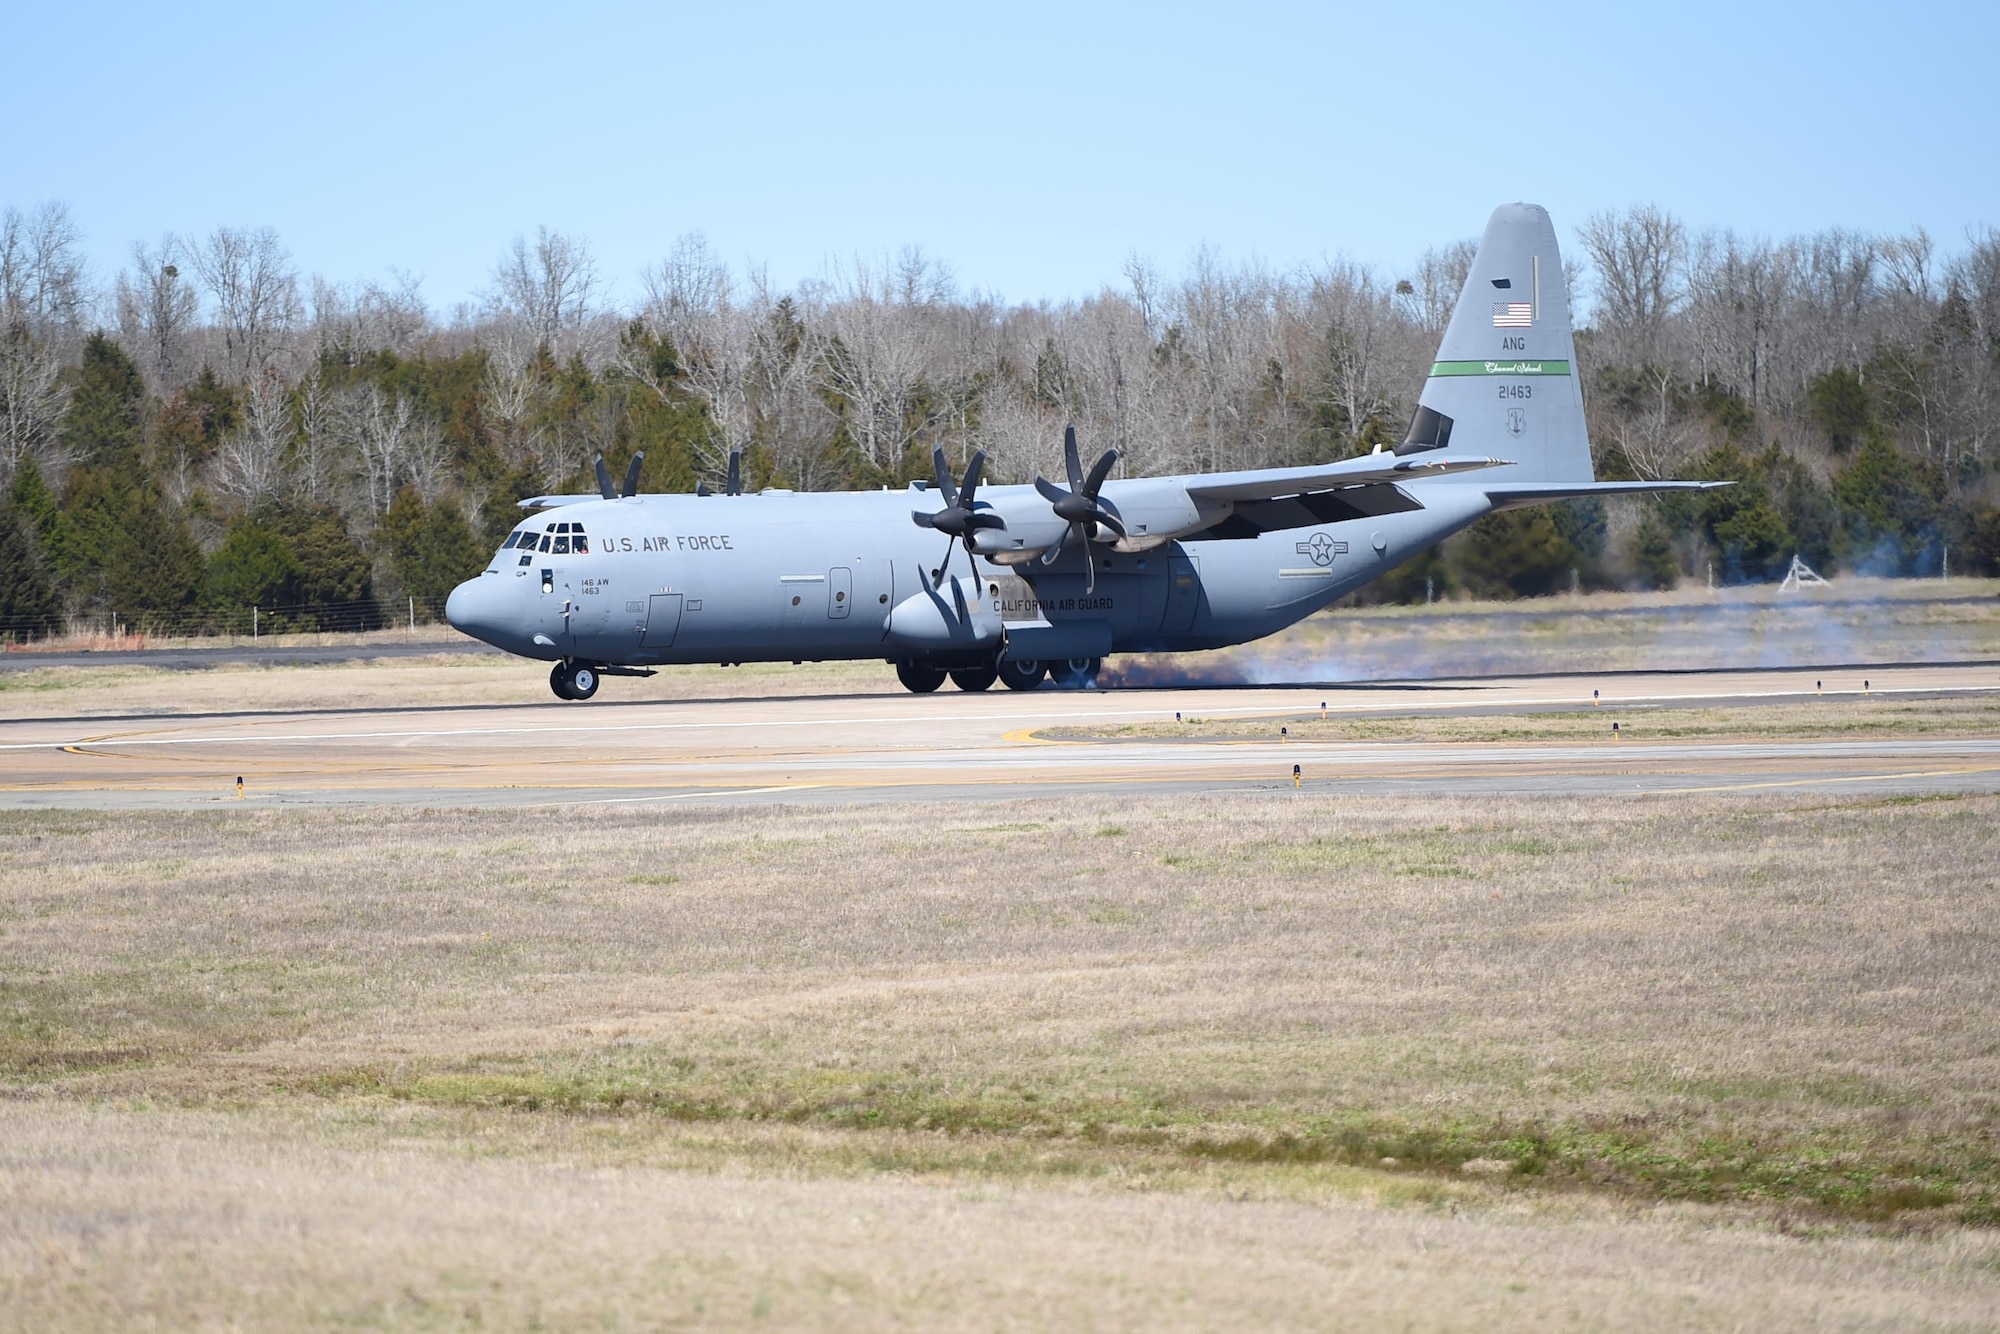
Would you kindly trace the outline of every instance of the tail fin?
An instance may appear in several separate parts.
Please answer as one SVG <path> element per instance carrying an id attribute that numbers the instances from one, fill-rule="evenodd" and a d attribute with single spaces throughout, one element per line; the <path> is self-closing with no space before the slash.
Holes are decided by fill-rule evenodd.
<path id="1" fill-rule="evenodd" d="M 1515 461 L 1513 466 L 1480 473 L 1480 483 L 1591 483 L 1594 475 L 1575 360 L 1569 303 L 1555 230 L 1546 210 L 1535 204 L 1503 204 L 1492 213 L 1406 438 L 1396 451 L 1401 456 L 1443 446 Z"/>

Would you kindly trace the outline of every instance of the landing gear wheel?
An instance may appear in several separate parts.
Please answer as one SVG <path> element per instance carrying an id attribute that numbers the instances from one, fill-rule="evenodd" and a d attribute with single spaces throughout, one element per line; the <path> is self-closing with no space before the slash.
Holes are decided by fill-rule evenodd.
<path id="1" fill-rule="evenodd" d="M 960 691 L 977 692 L 984 691 L 990 688 L 997 678 L 997 669 L 990 667 L 963 668 L 951 671 L 949 676 Z"/>
<path id="2" fill-rule="evenodd" d="M 1072 658 L 1053 665 L 1050 671 L 1058 686 L 1065 689 L 1095 689 L 1102 658 Z"/>
<path id="3" fill-rule="evenodd" d="M 576 699 L 569 687 L 569 664 L 558 662 L 552 668 L 549 679 L 550 688 L 558 698 L 567 701 Z"/>
<path id="4" fill-rule="evenodd" d="M 571 698 L 575 700 L 588 700 L 596 693 L 600 682 L 600 675 L 596 668 L 587 664 L 577 664 L 571 668 L 568 679 Z"/>
<path id="5" fill-rule="evenodd" d="M 1047 673 L 1047 664 L 1036 660 L 1015 661 L 1002 659 L 997 665 L 997 676 L 1001 683 L 1011 690 L 1033 690 L 1041 684 Z"/>
<path id="6" fill-rule="evenodd" d="M 907 660 L 896 663 L 897 674 L 901 683 L 911 692 L 921 694 L 934 692 L 942 686 L 947 676 L 945 670 L 923 663 Z"/>

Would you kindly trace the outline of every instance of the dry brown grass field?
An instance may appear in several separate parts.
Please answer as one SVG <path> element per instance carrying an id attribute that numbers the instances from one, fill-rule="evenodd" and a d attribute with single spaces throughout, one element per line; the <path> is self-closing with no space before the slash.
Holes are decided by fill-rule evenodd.
<path id="1" fill-rule="evenodd" d="M 278 811 L 0 814 L 0 1328 L 255 1327 L 829 1327 L 1990 1328 L 2000 1321 L 1999 799 L 1611 798 L 1318 799 L 1282 797 L 1118 798 L 855 810 Z"/>

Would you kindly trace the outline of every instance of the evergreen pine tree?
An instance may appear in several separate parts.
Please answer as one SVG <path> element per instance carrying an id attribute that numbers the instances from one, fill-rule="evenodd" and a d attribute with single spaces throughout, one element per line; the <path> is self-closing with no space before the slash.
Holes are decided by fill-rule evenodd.
<path id="1" fill-rule="evenodd" d="M 113 468 L 135 476 L 140 465 L 146 391 L 138 369 L 112 339 L 100 332 L 85 340 L 77 385 L 60 428 L 61 443 L 84 468 Z"/>
<path id="2" fill-rule="evenodd" d="M 54 631 L 59 624 L 60 604 L 56 590 L 39 552 L 32 519 L 13 504 L 0 504 L 0 582 L 0 640 L 25 640 L 42 637 Z"/>

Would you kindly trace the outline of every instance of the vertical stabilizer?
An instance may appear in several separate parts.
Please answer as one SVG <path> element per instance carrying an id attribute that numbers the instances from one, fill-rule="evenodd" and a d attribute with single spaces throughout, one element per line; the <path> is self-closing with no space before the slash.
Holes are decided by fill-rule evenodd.
<path id="1" fill-rule="evenodd" d="M 1407 455 L 1449 445 L 1458 453 L 1483 454 L 1515 461 L 1515 466 L 1479 473 L 1481 482 L 1590 482 L 1594 478 L 1573 344 L 1570 310 L 1556 235 L 1547 211 L 1535 204 L 1502 204 L 1493 212 L 1419 401 L 1419 409 L 1397 453 Z"/>

